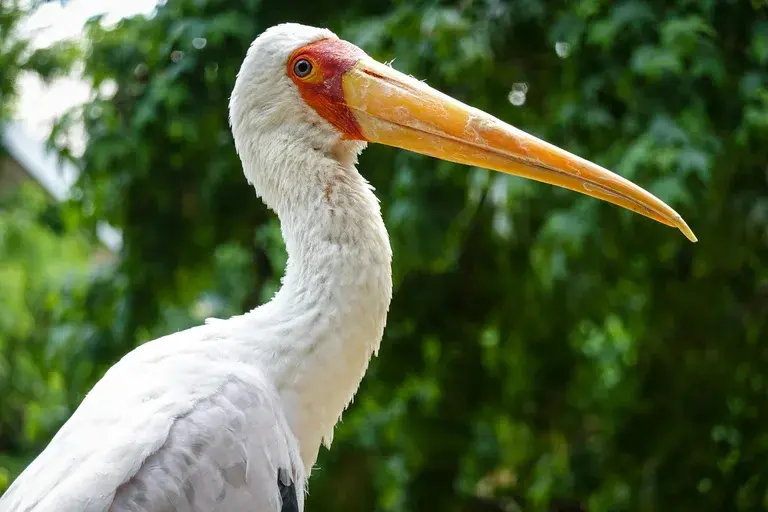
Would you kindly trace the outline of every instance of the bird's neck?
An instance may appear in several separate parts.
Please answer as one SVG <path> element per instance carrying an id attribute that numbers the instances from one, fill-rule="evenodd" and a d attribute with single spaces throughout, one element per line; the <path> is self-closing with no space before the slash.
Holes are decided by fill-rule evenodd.
<path id="1" fill-rule="evenodd" d="M 300 443 L 302 456 L 308 471 L 314 463 L 321 443 L 330 444 L 335 423 L 352 399 L 363 377 L 371 357 L 378 349 L 383 333 L 392 292 L 390 243 L 380 214 L 379 204 L 370 187 L 355 168 L 355 155 L 347 161 L 337 158 L 323 160 L 299 188 L 291 191 L 293 201 L 284 201 L 277 208 L 289 257 L 282 287 L 273 300 L 249 314 L 257 324 L 254 343 L 260 361 L 280 390 L 290 424 Z"/>

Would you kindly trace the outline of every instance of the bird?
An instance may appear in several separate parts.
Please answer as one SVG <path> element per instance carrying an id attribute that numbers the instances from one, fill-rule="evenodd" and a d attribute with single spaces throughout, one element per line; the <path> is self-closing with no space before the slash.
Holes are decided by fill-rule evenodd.
<path id="1" fill-rule="evenodd" d="M 45 448 L 16 479 L 0 500 L 1 512 L 249 511 L 266 512 L 298 512 L 304 510 L 309 478 L 322 446 L 330 448 L 335 426 L 352 401 L 372 357 L 378 354 L 392 297 L 391 247 L 374 189 L 358 170 L 358 156 L 369 143 L 378 143 L 461 164 L 501 172 L 563 187 L 621 206 L 679 230 L 693 242 L 696 238 L 681 216 L 661 200 L 622 177 L 442 93 L 431 86 L 378 61 L 328 29 L 283 22 L 265 30 L 251 42 L 236 78 L 229 103 L 229 123 L 245 177 L 261 200 L 279 218 L 288 258 L 281 286 L 271 300 L 247 312 L 224 319 L 207 319 L 203 324 L 147 342 L 130 351 L 104 374 Z"/>

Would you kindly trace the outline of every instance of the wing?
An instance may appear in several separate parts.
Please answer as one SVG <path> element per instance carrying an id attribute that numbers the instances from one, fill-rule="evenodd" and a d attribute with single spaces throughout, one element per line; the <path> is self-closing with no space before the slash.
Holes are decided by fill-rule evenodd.
<path id="1" fill-rule="evenodd" d="M 175 345 L 181 352 L 172 353 L 161 338 L 159 348 L 143 346 L 109 370 L 43 452 L 17 479 L 0 500 L 0 512 L 71 512 L 176 511 L 180 512 L 241 511 L 278 512 L 303 510 L 305 476 L 296 441 L 285 418 L 277 390 L 255 365 L 227 360 L 214 345 Z"/>

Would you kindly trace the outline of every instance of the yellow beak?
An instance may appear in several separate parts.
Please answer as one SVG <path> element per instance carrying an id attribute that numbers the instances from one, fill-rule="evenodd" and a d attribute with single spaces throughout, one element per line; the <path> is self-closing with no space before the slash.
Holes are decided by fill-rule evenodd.
<path id="1" fill-rule="evenodd" d="M 657 197 L 616 174 L 509 125 L 484 112 L 468 106 L 416 80 L 370 58 L 363 58 L 343 75 L 342 84 L 345 103 L 355 117 L 365 138 L 370 141 L 385 144 L 458 163 L 490 169 L 563 187 L 618 205 L 667 225 L 677 227 L 692 242 L 698 241 L 682 217 Z"/>

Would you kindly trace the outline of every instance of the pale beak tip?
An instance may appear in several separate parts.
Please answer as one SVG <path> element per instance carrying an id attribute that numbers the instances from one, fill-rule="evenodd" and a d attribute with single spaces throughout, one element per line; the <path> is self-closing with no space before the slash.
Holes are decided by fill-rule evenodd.
<path id="1" fill-rule="evenodd" d="M 698 240 L 693 232 L 682 218 L 678 218 L 677 226 L 680 231 L 692 242 L 696 243 Z"/>

